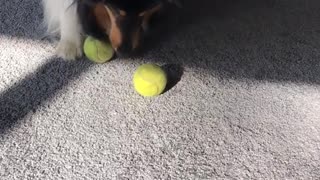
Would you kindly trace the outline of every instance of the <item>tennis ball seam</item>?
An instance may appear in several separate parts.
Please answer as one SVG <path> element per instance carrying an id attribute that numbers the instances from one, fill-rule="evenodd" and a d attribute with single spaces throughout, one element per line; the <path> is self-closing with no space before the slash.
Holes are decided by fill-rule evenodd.
<path id="1" fill-rule="evenodd" d="M 100 47 L 98 43 L 100 43 L 98 41 L 94 41 L 96 48 L 95 47 L 96 51 L 97 57 L 99 60 L 104 60 L 102 57 L 101 59 L 101 55 L 99 50 L 102 49 L 98 47 Z"/>

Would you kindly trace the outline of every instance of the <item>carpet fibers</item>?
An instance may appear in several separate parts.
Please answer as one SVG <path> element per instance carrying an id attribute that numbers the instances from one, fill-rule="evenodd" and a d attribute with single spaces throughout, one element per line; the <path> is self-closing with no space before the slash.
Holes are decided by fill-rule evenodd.
<path id="1" fill-rule="evenodd" d="M 159 22 L 146 42 L 148 47 L 142 56 L 129 58 L 119 58 L 102 65 L 93 64 L 84 59 L 76 61 L 65 61 L 54 56 L 56 42 L 41 38 L 41 19 L 43 15 L 39 0 L 0 0 L 0 180 L 43 179 L 66 179 L 70 180 L 93 179 L 237 179 L 320 179 L 320 0 L 218 0 L 186 1 L 183 8 L 174 10 Z M 161 65 L 171 74 L 172 84 L 165 93 L 155 98 L 143 98 L 133 91 L 131 80 L 133 72 L 140 64 L 152 62 Z"/>

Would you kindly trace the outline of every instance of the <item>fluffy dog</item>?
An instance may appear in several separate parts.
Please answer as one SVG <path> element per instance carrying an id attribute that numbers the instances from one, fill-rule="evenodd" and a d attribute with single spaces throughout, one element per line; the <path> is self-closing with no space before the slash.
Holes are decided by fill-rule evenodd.
<path id="1" fill-rule="evenodd" d="M 90 35 L 103 41 L 109 40 L 112 46 L 118 55 L 124 55 L 132 53 L 139 48 L 143 35 L 147 28 L 149 21 L 152 16 L 163 8 L 164 4 L 164 0 L 43 0 L 44 16 L 44 22 L 46 25 L 48 34 L 55 34 L 61 37 L 57 47 L 57 55 L 65 59 L 75 59 L 82 56 L 82 44 L 84 35 Z"/>

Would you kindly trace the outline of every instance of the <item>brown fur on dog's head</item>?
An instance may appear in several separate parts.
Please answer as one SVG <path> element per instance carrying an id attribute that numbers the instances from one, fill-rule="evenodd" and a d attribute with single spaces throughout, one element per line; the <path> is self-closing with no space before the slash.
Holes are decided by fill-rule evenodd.
<path id="1" fill-rule="evenodd" d="M 142 40 L 143 32 L 147 26 L 148 22 L 154 13 L 158 12 L 162 7 L 162 1 L 158 0 L 89 0 L 79 0 L 78 11 L 80 16 L 80 20 L 84 30 L 86 33 L 100 39 L 104 39 L 109 38 L 112 46 L 118 54 L 128 54 L 138 49 Z"/>

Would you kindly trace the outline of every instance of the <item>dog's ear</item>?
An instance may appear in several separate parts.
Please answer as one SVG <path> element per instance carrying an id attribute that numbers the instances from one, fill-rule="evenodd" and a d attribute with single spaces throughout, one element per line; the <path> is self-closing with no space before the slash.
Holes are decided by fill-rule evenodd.
<path id="1" fill-rule="evenodd" d="M 94 14 L 96 18 L 96 20 L 100 27 L 101 27 L 106 30 L 108 34 L 113 24 L 114 23 L 115 23 L 117 18 L 119 18 L 119 16 L 126 16 L 126 12 L 122 10 L 120 10 L 116 8 L 111 4 L 107 3 L 96 3 L 94 7 Z"/>
<path id="2" fill-rule="evenodd" d="M 110 19 L 108 13 L 106 13 L 106 11 L 103 6 L 103 3 L 94 3 L 98 0 L 75 0 L 78 4 L 77 9 L 79 17 L 79 20 L 81 24 L 84 31 L 85 32 L 89 35 L 96 37 L 96 38 L 105 39 L 108 37 L 107 32 L 110 28 Z"/>
<path id="3" fill-rule="evenodd" d="M 100 27 L 104 29 L 107 32 L 105 33 L 109 33 L 111 26 L 111 19 L 110 15 L 108 11 L 103 3 L 99 3 L 94 6 L 94 10 L 93 10 L 96 21 Z"/>
<path id="4" fill-rule="evenodd" d="M 104 30 L 105 34 L 107 34 L 112 45 L 116 50 L 122 43 L 123 39 L 123 34 L 119 25 L 118 21 L 125 16 L 126 16 L 126 12 L 123 11 L 116 8 L 111 4 L 105 2 L 103 3 L 97 3 L 94 8 L 94 12 L 96 19 L 96 21 L 100 27 Z"/>

